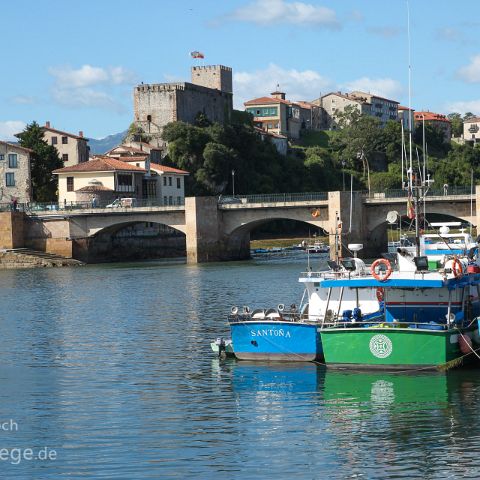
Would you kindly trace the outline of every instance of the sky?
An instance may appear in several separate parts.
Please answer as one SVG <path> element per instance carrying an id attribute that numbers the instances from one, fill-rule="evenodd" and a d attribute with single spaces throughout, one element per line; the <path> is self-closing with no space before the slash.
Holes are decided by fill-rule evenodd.
<path id="1" fill-rule="evenodd" d="M 76 0 L 19 0 L 13 1 L 1 0 L 2 28 L 0 83 L 0 140 L 14 140 L 13 135 L 33 121 L 43 124 L 49 120 L 52 127 L 72 133 L 82 130 L 87 137 L 100 138 L 126 130 L 133 119 L 133 87 L 140 83 L 159 83 L 190 80 L 190 68 L 194 65 L 225 65 L 233 68 L 234 106 L 243 110 L 243 101 L 268 95 L 279 86 L 290 100 L 312 100 L 331 91 L 363 90 L 409 105 L 409 51 L 407 10 L 410 14 L 411 105 L 415 109 L 447 114 L 453 112 L 480 114 L 480 45 L 476 39 L 480 21 L 477 17 L 478 0 L 408 0 L 384 0 Z M 189 53 L 196 50 L 205 54 L 205 60 L 193 60 Z"/>

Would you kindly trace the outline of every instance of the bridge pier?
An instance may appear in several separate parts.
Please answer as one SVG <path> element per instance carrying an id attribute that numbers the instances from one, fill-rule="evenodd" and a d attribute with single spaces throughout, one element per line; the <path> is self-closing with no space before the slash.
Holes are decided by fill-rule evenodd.
<path id="1" fill-rule="evenodd" d="M 7 249 L 20 248 L 24 247 L 24 230 L 25 214 L 22 212 L 0 212 L 0 249 Z"/>
<path id="2" fill-rule="evenodd" d="M 363 249 L 359 252 L 358 256 L 365 258 L 376 256 L 379 250 L 386 241 L 386 231 L 384 236 L 380 234 L 374 234 L 368 231 L 365 207 L 361 192 L 334 191 L 328 193 L 328 228 L 331 258 L 335 258 L 335 231 L 341 234 L 339 243 L 338 254 L 340 257 L 353 255 L 349 252 L 347 247 L 349 243 L 359 243 L 363 244 Z"/>

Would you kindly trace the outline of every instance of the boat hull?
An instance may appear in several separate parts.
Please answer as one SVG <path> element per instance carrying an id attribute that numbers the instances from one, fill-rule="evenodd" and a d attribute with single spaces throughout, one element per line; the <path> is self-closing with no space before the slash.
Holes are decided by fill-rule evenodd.
<path id="1" fill-rule="evenodd" d="M 243 360 L 288 361 L 314 361 L 323 357 L 321 345 L 320 326 L 315 324 L 275 321 L 249 321 L 247 322 L 234 322 L 230 323 L 234 354 L 238 359 Z"/>
<path id="2" fill-rule="evenodd" d="M 455 329 L 447 330 L 435 330 L 423 329 L 374 327 L 376 328 L 327 328 L 322 331 L 322 344 L 326 363 L 328 367 L 337 367 L 363 369 L 392 369 L 427 368 L 436 369 L 464 355 L 461 351 L 459 341 L 459 331 Z M 466 336 L 473 338 L 475 328 L 473 327 L 461 333 Z"/>

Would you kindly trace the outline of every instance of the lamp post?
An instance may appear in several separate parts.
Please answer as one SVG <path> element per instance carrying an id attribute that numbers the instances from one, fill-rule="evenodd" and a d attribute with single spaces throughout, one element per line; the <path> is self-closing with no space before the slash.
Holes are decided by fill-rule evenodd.
<path id="1" fill-rule="evenodd" d="M 345 191 L 345 167 L 346 163 L 345 160 L 342 160 L 342 179 L 343 187 L 343 191 Z"/>
<path id="2" fill-rule="evenodd" d="M 231 172 L 232 174 L 232 196 L 235 197 L 235 171 L 233 168 Z"/>
<path id="3" fill-rule="evenodd" d="M 362 150 L 361 151 L 357 153 L 357 158 L 362 160 L 364 172 L 364 176 L 365 174 L 365 170 L 367 171 L 367 175 L 368 193 L 368 197 L 372 196 L 371 195 L 370 176 L 369 162 L 362 148 Z"/>

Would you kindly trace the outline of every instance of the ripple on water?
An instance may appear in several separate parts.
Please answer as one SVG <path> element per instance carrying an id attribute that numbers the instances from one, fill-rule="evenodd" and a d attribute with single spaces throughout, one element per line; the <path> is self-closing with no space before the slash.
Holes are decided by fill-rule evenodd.
<path id="1" fill-rule="evenodd" d="M 165 264 L 98 266 L 76 269 L 0 272 L 0 322 L 3 342 L 0 351 L 0 418 L 13 418 L 19 425 L 19 431 L 1 435 L 2 447 L 16 446 L 26 448 L 46 446 L 58 450 L 56 462 L 23 462 L 18 465 L 2 464 L 2 478 L 239 478 L 404 478 L 474 478 L 480 475 L 479 445 L 480 433 L 477 416 L 480 382 L 477 370 L 458 371 L 443 375 L 417 375 L 335 372 L 310 364 L 263 364 L 231 361 L 219 362 L 209 351 L 209 340 L 228 333 L 225 316 L 232 305 L 274 306 L 280 303 L 299 303 L 302 293 L 297 274 L 305 268 L 304 261 L 271 262 L 261 261 L 203 265 Z"/>

